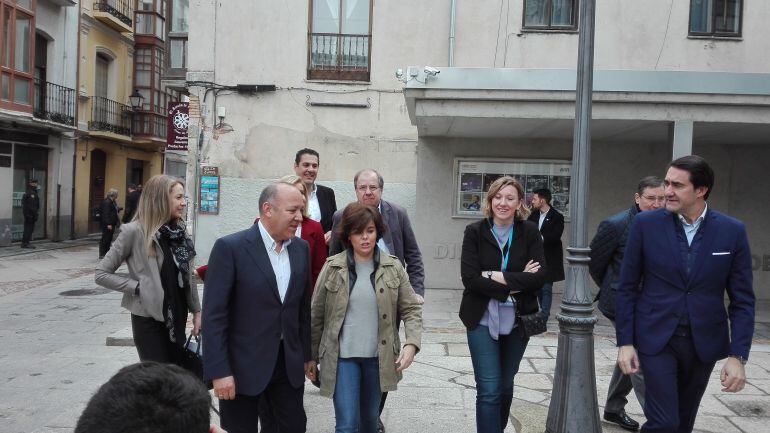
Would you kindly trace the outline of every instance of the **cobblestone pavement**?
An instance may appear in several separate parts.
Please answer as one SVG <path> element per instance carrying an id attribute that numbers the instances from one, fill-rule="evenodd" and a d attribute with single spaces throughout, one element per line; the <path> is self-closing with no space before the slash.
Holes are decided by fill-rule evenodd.
<path id="1" fill-rule="evenodd" d="M 118 345 L 130 336 L 129 315 L 119 307 L 120 295 L 97 287 L 93 282 L 93 268 L 96 263 L 97 246 L 91 241 L 54 249 L 40 248 L 31 252 L 7 254 L 0 248 L 0 428 L 3 433 L 38 433 L 71 432 L 85 404 L 95 390 L 121 367 L 139 360 L 133 347 L 106 345 L 107 338 Z M 457 317 L 460 292 L 453 290 L 429 290 L 424 315 L 423 348 L 396 391 L 390 395 L 383 417 L 388 432 L 395 433 L 419 431 L 423 433 L 475 432 L 475 388 L 464 330 Z M 757 312 L 757 337 L 747 370 L 748 386 L 739 394 L 721 393 L 718 379 L 719 363 L 703 400 L 696 426 L 698 432 L 765 432 L 770 421 L 770 345 L 767 341 L 770 305 L 763 302 Z M 553 380 L 557 343 L 556 325 L 553 312 L 548 333 L 531 340 L 516 380 L 510 431 L 543 432 Z M 612 329 L 602 317 L 596 328 L 595 350 L 598 402 L 603 405 L 616 354 Z M 319 396 L 316 388 L 309 384 L 305 391 L 310 433 L 333 431 L 334 419 L 331 400 Z M 632 394 L 627 409 L 632 416 L 641 421 L 644 416 Z M 604 432 L 620 432 L 624 430 L 605 423 Z M 558 308 L 558 294 L 553 311 Z"/>

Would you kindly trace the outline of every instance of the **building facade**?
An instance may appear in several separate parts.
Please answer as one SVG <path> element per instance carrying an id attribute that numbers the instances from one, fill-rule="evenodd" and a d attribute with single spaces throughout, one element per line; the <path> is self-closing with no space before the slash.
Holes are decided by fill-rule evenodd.
<path id="1" fill-rule="evenodd" d="M 78 3 L 73 0 L 5 0 L 0 3 L 2 14 L 0 22 L 0 145 L 0 247 L 21 240 L 24 220 L 21 205 L 21 199 L 31 178 L 39 181 L 40 212 L 32 238 L 66 239 L 70 237 L 72 226 L 72 180 L 76 124 L 77 43 Z"/>
<path id="2" fill-rule="evenodd" d="M 492 178 L 502 174 L 516 174 L 528 187 L 547 186 L 556 192 L 555 205 L 569 215 L 569 165 L 571 161 L 578 36 L 578 0 L 504 0 L 498 3 L 430 0 L 404 5 L 370 0 L 288 0 L 279 7 L 265 0 L 220 2 L 202 0 L 190 12 L 190 53 L 187 76 L 193 105 L 201 111 L 191 125 L 191 165 L 218 166 L 221 179 L 219 215 L 199 215 L 195 232 L 201 258 L 217 237 L 247 226 L 257 211 L 256 193 L 265 182 L 291 172 L 294 151 L 307 146 L 321 152 L 320 182 L 336 189 L 339 207 L 353 199 L 352 176 L 361 167 L 376 167 L 386 179 L 383 197 L 408 207 L 425 261 L 427 287 L 459 288 L 460 245 L 464 226 L 480 215 L 470 204 Z M 631 205 L 636 181 L 645 175 L 663 175 L 672 157 L 696 152 L 710 160 L 718 178 L 709 205 L 746 222 L 752 247 L 757 297 L 770 299 L 770 233 L 763 229 L 770 207 L 762 198 L 769 183 L 761 174 L 770 161 L 770 58 L 760 54 L 770 52 L 770 3 L 753 0 L 648 0 L 596 0 L 595 91 L 588 216 L 591 233 L 602 219 Z M 275 85 L 275 91 L 257 92 L 245 85 Z M 563 237 L 569 245 L 569 223 Z M 192 180 L 197 170 L 187 169 Z"/>

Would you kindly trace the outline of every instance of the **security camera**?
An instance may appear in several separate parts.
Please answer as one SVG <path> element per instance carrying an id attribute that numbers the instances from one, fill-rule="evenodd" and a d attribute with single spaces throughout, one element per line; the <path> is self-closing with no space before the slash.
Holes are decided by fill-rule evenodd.
<path id="1" fill-rule="evenodd" d="M 427 75 L 435 77 L 436 75 L 440 73 L 440 70 L 434 67 L 429 66 L 425 66 L 424 71 Z"/>
<path id="2" fill-rule="evenodd" d="M 395 72 L 395 74 L 396 78 L 400 80 L 403 78 L 404 74 L 404 72 L 402 68 L 398 68 Z"/>

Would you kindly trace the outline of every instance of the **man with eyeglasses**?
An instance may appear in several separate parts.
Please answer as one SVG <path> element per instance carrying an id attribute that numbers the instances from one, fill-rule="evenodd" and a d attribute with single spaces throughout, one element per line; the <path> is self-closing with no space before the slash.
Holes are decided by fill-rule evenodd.
<path id="1" fill-rule="evenodd" d="M 378 208 L 387 227 L 382 237 L 378 242 L 378 247 L 386 253 L 397 257 L 405 267 L 415 293 L 420 303 L 424 303 L 424 270 L 421 253 L 408 216 L 406 210 L 402 207 L 381 199 L 384 181 L 378 172 L 372 169 L 362 169 L 354 175 L 354 183 L 357 200 L 360 203 Z M 329 245 L 329 256 L 339 253 L 344 249 L 337 236 L 332 236 Z M 342 215 L 342 208 L 334 214 L 331 232 L 335 234 Z M 388 393 L 383 393 L 380 405 L 381 414 Z M 378 428 L 378 432 L 384 432 L 384 426 L 380 420 Z"/>
<path id="2" fill-rule="evenodd" d="M 591 250 L 589 267 L 590 275 L 600 288 L 597 297 L 599 301 L 598 309 L 615 325 L 615 294 L 620 276 L 620 271 L 631 222 L 638 213 L 661 208 L 665 205 L 665 198 L 663 182 L 659 177 L 649 176 L 640 180 L 634 197 L 635 205 L 601 222 L 590 245 Z M 609 386 L 604 415 L 606 421 L 614 423 L 627 430 L 636 431 L 639 427 L 639 423 L 628 416 L 625 411 L 627 396 L 633 388 L 641 406 L 644 407 L 644 382 L 642 372 L 626 376 L 616 364 Z"/>

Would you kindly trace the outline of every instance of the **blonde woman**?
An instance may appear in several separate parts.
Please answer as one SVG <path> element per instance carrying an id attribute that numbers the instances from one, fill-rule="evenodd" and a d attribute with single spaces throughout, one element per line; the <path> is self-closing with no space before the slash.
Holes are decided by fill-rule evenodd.
<path id="1" fill-rule="evenodd" d="M 122 226 L 118 237 L 105 257 L 96 267 L 95 280 L 97 284 L 123 293 L 122 306 L 130 311 L 133 336 L 140 360 L 180 364 L 188 312 L 193 314 L 193 334 L 197 335 L 200 331 L 201 309 L 197 291 L 190 283 L 190 265 L 195 253 L 192 242 L 186 231 L 183 219 L 186 206 L 184 184 L 179 179 L 165 175 L 155 175 L 145 184 L 134 220 Z M 128 276 L 114 273 L 125 260 L 128 266 Z"/>
<path id="2" fill-rule="evenodd" d="M 483 207 L 486 218 L 468 225 L 465 230 L 461 256 L 461 275 L 464 288 L 459 315 L 467 330 L 468 343 L 476 382 L 476 420 L 478 433 L 500 433 L 504 431 L 510 414 L 515 376 L 529 340 L 523 333 L 517 322 L 519 316 L 539 312 L 537 292 L 545 282 L 543 243 L 536 224 L 527 220 L 530 211 L 524 205 L 524 192 L 520 183 L 510 176 L 498 178 L 490 185 Z"/>

